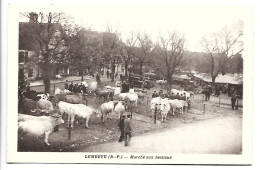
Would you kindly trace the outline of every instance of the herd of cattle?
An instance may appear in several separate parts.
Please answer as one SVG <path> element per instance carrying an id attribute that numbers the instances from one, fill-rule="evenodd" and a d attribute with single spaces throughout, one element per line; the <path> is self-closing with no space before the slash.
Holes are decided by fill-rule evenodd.
<path id="1" fill-rule="evenodd" d="M 143 102 L 146 95 L 144 91 L 136 92 L 133 88 L 127 93 L 121 93 L 121 87 L 105 86 L 101 89 L 98 89 L 97 82 L 85 83 L 88 87 L 88 94 L 84 94 L 83 92 L 77 93 L 73 93 L 68 90 L 55 89 L 55 93 L 52 97 L 48 94 L 40 94 L 34 91 L 24 93 L 22 98 L 23 102 L 23 114 L 18 114 L 18 132 L 22 140 L 24 135 L 38 137 L 45 135 L 44 141 L 48 146 L 48 136 L 54 130 L 56 126 L 64 123 L 64 117 L 66 114 L 68 118 L 68 122 L 71 122 L 71 128 L 73 128 L 73 124 L 75 123 L 79 124 L 83 119 L 85 122 L 85 127 L 89 128 L 88 122 L 92 115 L 101 116 L 101 120 L 104 124 L 106 116 L 108 121 L 112 119 L 110 114 L 114 113 L 118 115 L 118 119 L 130 109 L 137 106 L 139 102 Z M 172 100 L 167 98 L 156 97 L 151 100 L 150 106 L 153 114 L 157 111 L 161 114 L 162 121 L 166 121 L 167 114 L 171 111 L 174 116 L 175 109 L 179 109 L 183 115 L 183 108 L 188 106 L 190 100 L 180 100 L 176 99 Z M 88 96 L 96 96 L 96 98 L 104 98 L 104 102 L 101 104 L 99 109 L 87 105 Z M 187 92 L 179 91 L 175 89 L 172 89 L 171 93 L 186 93 L 186 96 L 191 95 Z"/>

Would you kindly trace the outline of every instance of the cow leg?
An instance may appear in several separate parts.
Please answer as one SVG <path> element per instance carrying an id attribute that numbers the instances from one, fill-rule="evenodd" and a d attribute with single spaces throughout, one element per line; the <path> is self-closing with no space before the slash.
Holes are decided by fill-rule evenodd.
<path id="1" fill-rule="evenodd" d="M 44 141 L 47 145 L 51 145 L 48 143 L 48 138 L 49 134 L 53 131 L 51 130 L 45 132 L 45 137 Z"/>
<path id="2" fill-rule="evenodd" d="M 101 120 L 104 124 L 104 120 L 103 122 L 104 119 L 104 116 L 102 112 L 101 115 L 102 113 L 101 118 Z"/>
<path id="3" fill-rule="evenodd" d="M 86 125 L 85 123 L 86 128 L 89 128 L 88 123 L 89 122 L 89 118 L 86 118 Z"/>
<path id="4" fill-rule="evenodd" d="M 73 126 L 75 118 L 74 116 L 71 116 L 71 129 L 73 129 Z"/>

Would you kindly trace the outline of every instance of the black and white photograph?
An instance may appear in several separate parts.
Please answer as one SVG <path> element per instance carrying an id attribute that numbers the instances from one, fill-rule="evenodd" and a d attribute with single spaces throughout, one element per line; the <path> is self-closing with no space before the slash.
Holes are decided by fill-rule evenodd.
<path id="1" fill-rule="evenodd" d="M 9 4 L 9 28 L 13 28 L 8 41 L 8 63 L 7 138 L 7 162 L 73 163 L 115 163 L 160 164 L 250 164 L 252 160 L 252 106 L 253 15 L 253 8 L 249 6 L 221 5 L 142 4 L 63 4 L 41 5 Z"/>

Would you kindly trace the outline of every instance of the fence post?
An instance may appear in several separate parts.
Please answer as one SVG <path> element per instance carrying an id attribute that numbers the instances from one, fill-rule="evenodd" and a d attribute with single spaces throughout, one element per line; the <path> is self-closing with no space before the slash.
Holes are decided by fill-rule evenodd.
<path id="1" fill-rule="evenodd" d="M 55 83 L 54 85 L 54 94 L 55 92 Z"/>
<path id="2" fill-rule="evenodd" d="M 155 107 L 154 120 L 154 124 L 156 124 L 156 120 L 157 112 L 157 105 L 156 103 Z"/>
<path id="3" fill-rule="evenodd" d="M 131 106 L 131 120 L 132 118 L 132 114 L 133 106 Z"/>
<path id="4" fill-rule="evenodd" d="M 221 99 L 219 96 L 219 106 L 220 108 L 220 103 Z"/>
<path id="5" fill-rule="evenodd" d="M 203 115 L 205 115 L 205 105 L 204 103 L 203 111 Z"/>
<path id="6" fill-rule="evenodd" d="M 69 141 L 71 138 L 71 118 L 70 116 L 69 123 L 68 136 Z"/>

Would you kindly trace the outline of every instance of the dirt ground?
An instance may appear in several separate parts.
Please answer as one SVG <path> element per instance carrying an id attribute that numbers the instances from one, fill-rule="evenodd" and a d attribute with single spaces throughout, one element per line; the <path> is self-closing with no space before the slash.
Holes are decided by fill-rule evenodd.
<path id="1" fill-rule="evenodd" d="M 205 122 L 205 120 L 211 120 L 226 117 L 233 117 L 239 115 L 242 119 L 242 107 L 239 107 L 238 110 L 232 110 L 230 104 L 230 98 L 224 95 L 221 96 L 220 107 L 219 106 L 219 98 L 212 95 L 210 101 L 204 102 L 202 94 L 195 94 L 194 98 L 191 98 L 191 109 L 184 112 L 184 114 L 175 113 L 175 116 L 168 114 L 167 118 L 167 122 L 160 122 L 161 118 L 160 114 L 155 125 L 154 123 L 149 105 L 151 98 L 152 91 L 161 89 L 166 90 L 161 86 L 156 86 L 149 90 L 145 99 L 144 103 L 139 103 L 133 112 L 132 126 L 133 130 L 133 136 L 138 136 L 146 134 L 155 133 L 173 128 L 178 128 L 196 123 Z M 50 146 L 46 146 L 43 142 L 43 138 L 36 139 L 24 136 L 23 140 L 18 139 L 18 151 L 53 152 L 72 152 L 77 151 L 83 148 L 99 144 L 116 141 L 119 139 L 120 133 L 117 125 L 118 123 L 118 116 L 112 113 L 112 120 L 106 120 L 104 125 L 101 121 L 100 117 L 92 116 L 89 123 L 89 128 L 85 128 L 84 125 L 75 125 L 71 132 L 71 139 L 68 139 L 67 121 L 61 126 L 58 132 L 54 132 L 50 134 L 49 139 Z M 103 100 L 96 99 L 93 95 L 88 98 L 88 105 L 98 109 L 103 102 Z M 103 84 L 113 84 L 104 78 L 102 80 Z M 56 84 L 56 87 L 62 88 L 63 84 Z M 33 90 L 39 90 L 43 87 L 34 87 Z M 242 100 L 238 105 L 242 106 Z M 205 106 L 205 113 L 204 110 L 204 104 Z"/>

